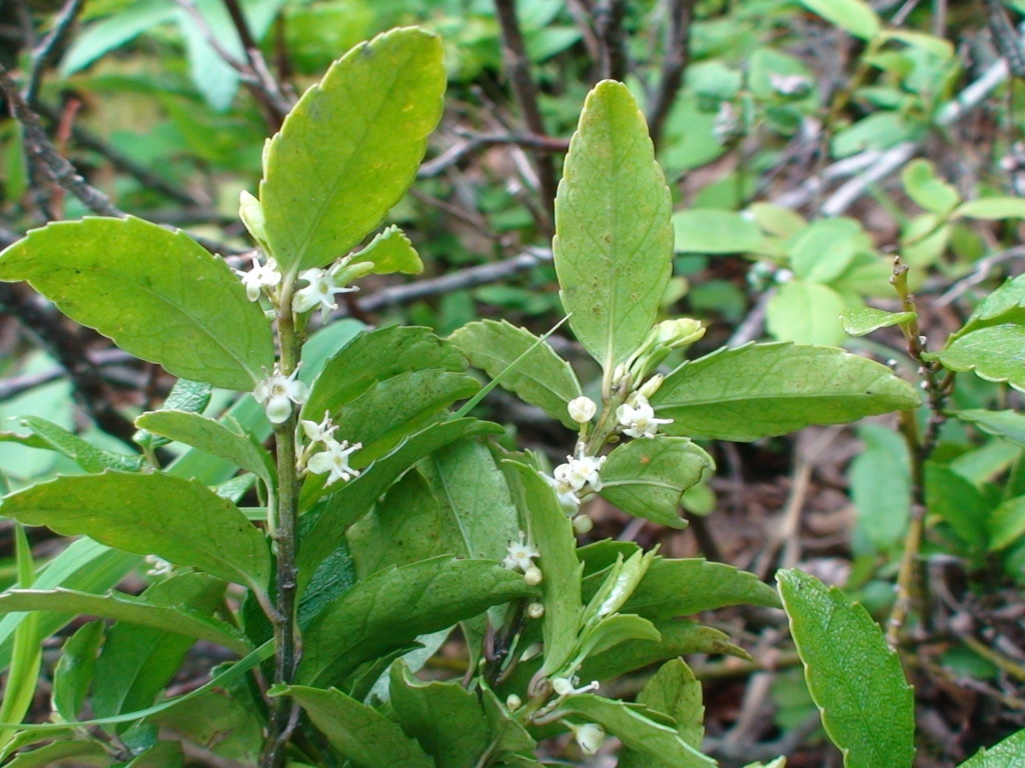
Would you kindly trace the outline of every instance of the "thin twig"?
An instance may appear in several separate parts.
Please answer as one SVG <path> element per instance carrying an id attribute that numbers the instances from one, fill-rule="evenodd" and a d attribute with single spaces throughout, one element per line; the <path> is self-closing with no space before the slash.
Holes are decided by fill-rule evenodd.
<path id="1" fill-rule="evenodd" d="M 623 25 L 626 9 L 625 0 L 600 0 L 594 11 L 595 22 L 594 27 L 600 42 L 600 69 L 602 78 L 622 81 L 626 77 L 628 62 Z"/>
<path id="2" fill-rule="evenodd" d="M 667 33 L 666 51 L 663 60 L 660 77 L 656 91 L 652 94 L 647 118 L 649 126 L 649 133 L 656 148 L 659 146 L 665 122 L 674 103 L 690 58 L 690 32 L 695 0 L 671 0 L 669 11 L 669 23 Z"/>
<path id="3" fill-rule="evenodd" d="M 51 30 L 43 39 L 33 52 L 32 59 L 32 65 L 28 78 L 24 96 L 27 103 L 35 108 L 44 70 L 53 64 L 69 34 L 79 13 L 84 5 L 85 0 L 68 0 L 58 15 Z"/>
<path id="4" fill-rule="evenodd" d="M 439 175 L 450 167 L 456 165 L 469 155 L 482 149 L 497 145 L 512 145 L 529 148 L 537 152 L 554 153 L 562 153 L 568 150 L 569 140 L 530 134 L 507 133 L 499 134 L 477 134 L 470 132 L 456 131 L 464 136 L 463 140 L 455 144 L 440 155 L 422 164 L 418 172 L 418 178 L 429 178 Z"/>
<path id="5" fill-rule="evenodd" d="M 9 400 L 35 388 L 55 381 L 67 375 L 67 370 L 59 365 L 36 373 L 10 377 L 0 381 L 0 402 Z M 100 369 L 113 366 L 118 366 L 138 361 L 135 357 L 118 349 L 110 349 L 88 355 L 93 365 Z M 107 382 L 114 378 L 104 372 L 103 377 Z"/>
<path id="6" fill-rule="evenodd" d="M 547 134 L 538 101 L 537 89 L 530 72 L 530 62 L 517 16 L 515 0 L 494 0 L 502 33 L 504 58 L 511 87 L 522 112 L 525 125 L 531 133 L 542 136 Z M 533 159 L 538 178 L 539 192 L 549 216 L 553 216 L 556 187 L 554 167 L 550 157 L 546 154 L 534 153 Z M 551 229 L 548 221 L 546 229 Z"/>

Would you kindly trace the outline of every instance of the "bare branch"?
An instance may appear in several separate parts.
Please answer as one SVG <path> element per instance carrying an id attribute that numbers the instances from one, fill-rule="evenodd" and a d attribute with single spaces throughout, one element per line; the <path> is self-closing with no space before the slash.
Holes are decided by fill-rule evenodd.
<path id="1" fill-rule="evenodd" d="M 74 23 L 84 4 L 84 0 L 67 0 L 56 20 L 52 29 L 36 48 L 33 52 L 31 69 L 25 91 L 25 101 L 35 108 L 44 70 L 54 63 Z"/>
<path id="2" fill-rule="evenodd" d="M 530 148 L 537 152 L 559 153 L 568 151 L 568 140 L 530 134 L 476 134 L 469 132 L 460 132 L 465 136 L 464 140 L 455 144 L 436 158 L 422 164 L 418 172 L 418 178 L 430 178 L 438 175 L 460 162 L 466 157 L 482 149 L 497 145 L 511 145 Z"/>
<path id="3" fill-rule="evenodd" d="M 657 89 L 651 97 L 648 115 L 649 133 L 656 148 L 659 146 L 665 122 L 674 103 L 690 59 L 690 33 L 694 7 L 696 0 L 670 0 L 666 48 Z"/>
<path id="4" fill-rule="evenodd" d="M 600 55 L 601 77 L 605 79 L 623 80 L 627 74 L 628 62 L 624 32 L 622 24 L 626 11 L 626 4 L 624 0 L 600 0 L 594 11 L 595 27 L 600 43 Z"/>

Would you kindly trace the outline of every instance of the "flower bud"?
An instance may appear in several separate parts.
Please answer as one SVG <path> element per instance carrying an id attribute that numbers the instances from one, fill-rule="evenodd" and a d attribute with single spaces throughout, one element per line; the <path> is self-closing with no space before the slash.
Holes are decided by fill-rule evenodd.
<path id="1" fill-rule="evenodd" d="M 510 694 L 506 700 L 506 707 L 510 712 L 514 712 L 522 706 L 522 700 L 517 694 Z"/>
<path id="2" fill-rule="evenodd" d="M 582 514 L 572 518 L 572 525 L 574 532 L 578 535 L 586 534 L 593 529 L 593 520 L 587 515 Z"/>
<path id="3" fill-rule="evenodd" d="M 570 679 L 560 677 L 552 679 L 552 687 L 556 694 L 563 696 L 567 696 L 574 693 L 575 689 Z"/>
<path id="4" fill-rule="evenodd" d="M 690 318 L 680 318 L 664 321 L 658 325 L 658 343 L 669 349 L 673 349 L 688 345 L 700 339 L 705 333 L 705 329 L 698 320 Z"/>
<path id="5" fill-rule="evenodd" d="M 528 618 L 536 620 L 542 618 L 545 612 L 545 609 L 543 604 L 539 602 L 533 602 L 528 605 L 526 609 L 526 614 Z"/>
<path id="6" fill-rule="evenodd" d="M 581 396 L 570 401 L 567 406 L 570 417 L 577 423 L 588 423 L 594 416 L 597 410 L 596 402 L 585 396 Z"/>
<path id="7" fill-rule="evenodd" d="M 665 377 L 661 374 L 656 374 L 649 379 L 639 388 L 638 393 L 646 399 L 652 397 L 658 390 L 661 386 Z M 632 403 L 632 405 L 636 405 L 636 403 Z"/>
<path id="8" fill-rule="evenodd" d="M 605 731 L 600 725 L 589 723 L 573 729 L 574 737 L 580 747 L 581 751 L 584 755 L 589 756 L 596 754 L 604 742 L 605 738 Z"/>
<path id="9" fill-rule="evenodd" d="M 537 586 L 542 582 L 543 578 L 541 570 L 536 566 L 531 566 L 524 572 L 524 581 L 530 586 Z"/>

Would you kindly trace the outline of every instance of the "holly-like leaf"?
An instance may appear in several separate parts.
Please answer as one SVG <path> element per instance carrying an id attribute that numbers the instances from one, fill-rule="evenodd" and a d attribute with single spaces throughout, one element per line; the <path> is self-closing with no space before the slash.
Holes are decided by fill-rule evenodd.
<path id="1" fill-rule="evenodd" d="M 960 420 L 972 424 L 982 431 L 995 436 L 1001 437 L 1018 445 L 1025 447 L 1025 415 L 1012 410 L 992 411 L 984 409 L 969 409 L 955 412 L 956 417 Z"/>
<path id="2" fill-rule="evenodd" d="M 465 325 L 449 337 L 450 342 L 461 350 L 474 366 L 487 372 L 490 377 L 496 378 L 515 362 L 515 366 L 500 379 L 500 386 L 516 393 L 524 401 L 541 408 L 551 417 L 559 420 L 568 427 L 576 429 L 578 425 L 570 418 L 566 408 L 568 402 L 582 394 L 580 384 L 568 363 L 556 354 L 547 342 L 538 343 L 537 337 L 525 329 L 514 326 L 505 321 L 482 320 Z"/>
<path id="3" fill-rule="evenodd" d="M 446 80 L 441 39 L 417 28 L 395 29 L 357 46 L 333 64 L 321 81 L 306 92 L 267 147 L 260 193 L 266 235 L 275 258 L 286 273 L 324 266 L 343 255 L 376 228 L 412 182 L 427 145 L 427 137 L 441 117 Z"/>
<path id="4" fill-rule="evenodd" d="M 657 673 L 648 680 L 637 697 L 637 702 L 674 719 L 678 735 L 694 749 L 700 750 L 704 730 L 703 725 L 704 707 L 702 703 L 702 686 L 682 659 L 673 659 L 662 666 Z M 620 753 L 617 768 L 662 768 L 668 764 L 648 754 L 627 748 Z"/>
<path id="5" fill-rule="evenodd" d="M 671 222 L 671 196 L 661 169 L 657 165 L 645 120 L 625 84 L 603 80 L 587 97 L 577 130 L 572 139 L 555 205 L 556 225 L 553 253 L 565 310 L 571 314 L 569 322 L 579 341 L 608 374 L 640 346 L 652 327 L 671 272 L 674 234 Z"/>
<path id="6" fill-rule="evenodd" d="M 1020 324 L 1025 322 L 1025 275 L 1019 275 L 1013 278 L 1009 278 L 998 288 L 988 295 L 979 303 L 966 323 L 950 338 L 953 340 L 984 327 L 1006 324 Z"/>
<path id="7" fill-rule="evenodd" d="M 182 232 L 174 232 L 130 216 L 126 219 L 88 218 L 73 222 L 58 222 L 33 231 L 0 254 L 0 281 L 26 280 L 73 319 L 113 339 L 119 347 L 143 359 L 159 364 L 174 375 L 236 390 L 251 390 L 273 364 L 274 348 L 270 325 L 257 303 L 248 301 L 244 286 L 223 261 L 215 257 Z"/>
<path id="8" fill-rule="evenodd" d="M 823 724 L 829 737 L 843 753 L 845 768 L 909 768 L 914 758 L 914 692 L 907 683 L 897 655 L 887 645 L 879 627 L 863 607 L 853 602 L 836 587 L 827 587 L 815 578 L 795 569 L 777 572 L 781 596 L 790 621 L 791 632 L 804 666 L 809 690 L 822 715 Z"/>
<path id="9" fill-rule="evenodd" d="M 138 554 L 154 554 L 177 565 L 192 566 L 226 581 L 236 581 L 262 591 L 266 586 L 271 571 L 270 557 L 265 538 L 235 506 L 197 482 L 183 480 L 163 473 L 131 474 L 109 471 L 99 475 L 61 477 L 5 497 L 0 508 L 0 513 L 29 525 L 44 525 L 63 535 L 86 535 L 102 544 Z"/>
<path id="10" fill-rule="evenodd" d="M 405 274 L 419 274 L 423 272 L 424 266 L 422 260 L 409 239 L 397 226 L 392 225 L 386 228 L 380 233 L 364 248 L 353 255 L 352 263 L 369 262 L 374 265 L 373 274 L 389 274 L 397 272 Z"/>
<path id="11" fill-rule="evenodd" d="M 99 473 L 107 469 L 116 469 L 128 471 L 139 471 L 146 461 L 143 457 L 110 452 L 99 448 L 59 426 L 39 417 L 30 416 L 22 419 L 22 423 L 45 441 L 47 446 L 62 453 L 72 459 L 87 472 Z"/>
<path id="12" fill-rule="evenodd" d="M 342 681 L 360 665 L 408 645 L 418 636 L 441 630 L 481 613 L 491 606 L 531 595 L 533 591 L 525 582 L 522 575 L 501 567 L 493 561 L 467 560 L 440 557 L 399 568 L 386 569 L 362 580 L 312 620 L 304 634 L 304 653 L 298 676 L 299 681 L 315 685 L 328 685 Z"/>
<path id="13" fill-rule="evenodd" d="M 1014 324 L 1004 324 L 981 328 L 953 340 L 946 349 L 936 353 L 923 354 L 924 359 L 937 360 L 946 368 L 955 371 L 974 371 L 980 378 L 995 382 L 1006 382 L 1016 389 L 1025 391 L 1025 326 Z"/>
<path id="14" fill-rule="evenodd" d="M 646 518 L 660 524 L 681 528 L 687 523 L 679 517 L 680 500 L 684 491 L 699 482 L 703 474 L 714 470 L 714 462 L 706 452 L 687 438 L 662 436 L 632 440 L 617 447 L 610 453 L 601 471 L 602 483 L 601 496 L 632 515 Z"/>
<path id="15" fill-rule="evenodd" d="M 960 765 L 959 768 L 1025 768 L 1025 730 L 1021 730 L 988 749 L 984 748 L 971 758 Z"/>
<path id="16" fill-rule="evenodd" d="M 350 761 L 355 768 L 434 768 L 434 763 L 417 743 L 405 735 L 397 724 L 384 715 L 335 689 L 327 690 L 298 685 L 274 687 L 270 692 L 271 696 L 288 696 L 301 705 L 313 723 L 327 738 L 333 748 Z"/>
<path id="17" fill-rule="evenodd" d="M 660 428 L 668 434 L 741 441 L 783 434 L 814 424 L 848 423 L 869 415 L 915 408 L 921 400 L 914 388 L 880 364 L 838 349 L 780 343 L 746 345 L 735 349 L 724 348 L 702 358 L 685 363 L 668 376 L 651 400 L 658 416 L 675 420 Z"/>
<path id="18" fill-rule="evenodd" d="M 177 606 L 162 606 L 127 594 L 115 593 L 100 595 L 65 589 L 49 590 L 11 590 L 0 594 L 0 614 L 18 611 L 50 611 L 100 617 L 157 629 L 217 644 L 243 655 L 252 650 L 242 634 L 226 623 Z"/>
<path id="19" fill-rule="evenodd" d="M 881 328 L 888 327 L 911 321 L 917 317 L 917 312 L 904 312 L 892 313 L 870 307 L 861 306 L 844 309 L 840 314 L 841 325 L 846 333 L 853 336 L 863 336 Z"/>
<path id="20" fill-rule="evenodd" d="M 136 425 L 151 432 L 196 448 L 212 455 L 225 459 L 242 468 L 257 475 L 270 485 L 273 484 L 274 473 L 273 460 L 269 453 L 248 436 L 235 431 L 222 423 L 193 413 L 171 410 L 162 410 L 143 414 L 136 419 Z"/>

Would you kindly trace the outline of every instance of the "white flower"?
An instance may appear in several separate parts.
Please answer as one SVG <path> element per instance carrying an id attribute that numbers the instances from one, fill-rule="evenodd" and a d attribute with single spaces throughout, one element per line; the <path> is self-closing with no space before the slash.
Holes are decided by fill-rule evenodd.
<path id="1" fill-rule="evenodd" d="M 566 510 L 570 512 L 575 512 L 581 503 L 579 498 L 572 489 L 552 477 L 542 474 L 542 478 L 551 486 L 555 489 L 560 505 Z"/>
<path id="2" fill-rule="evenodd" d="M 336 309 L 338 305 L 334 298 L 335 294 L 356 291 L 356 287 L 345 287 L 337 285 L 333 276 L 326 270 L 313 268 L 299 274 L 299 278 L 306 281 L 308 285 L 295 292 L 292 301 L 292 310 L 299 315 L 319 306 L 322 312 L 322 319 L 326 319 L 329 311 Z"/>
<path id="3" fill-rule="evenodd" d="M 593 681 L 589 684 L 579 688 L 575 688 L 575 683 L 579 681 L 575 677 L 571 679 L 563 677 L 556 677 L 551 680 L 552 687 L 556 694 L 560 696 L 566 696 L 578 694 L 584 694 L 598 689 L 600 685 L 598 681 Z"/>
<path id="4" fill-rule="evenodd" d="M 604 742 L 606 734 L 604 730 L 599 724 L 588 723 L 580 726 L 570 726 L 576 740 L 580 747 L 581 751 L 584 755 L 589 756 L 596 754 Z"/>
<path id="5" fill-rule="evenodd" d="M 616 415 L 619 423 L 623 428 L 624 434 L 637 438 L 644 437 L 654 437 L 659 425 L 672 423 L 673 419 L 661 419 L 655 418 L 654 410 L 643 395 L 637 394 L 634 398 L 636 404 L 625 403 L 617 408 Z"/>
<path id="6" fill-rule="evenodd" d="M 810 92 L 812 83 L 808 77 L 799 74 L 783 75 L 776 73 L 771 73 L 769 79 L 771 87 L 779 94 L 783 96 L 791 96 L 800 97 L 805 96 Z"/>
<path id="7" fill-rule="evenodd" d="M 507 555 L 503 560 L 504 567 L 511 570 L 519 570 L 525 573 L 529 568 L 534 567 L 533 559 L 539 557 L 540 554 L 533 545 L 527 541 L 524 533 L 520 530 L 518 541 L 510 541 L 507 550 Z"/>
<path id="8" fill-rule="evenodd" d="M 273 424 L 280 424 L 286 421 L 292 413 L 292 403 L 299 404 L 304 403 L 308 395 L 308 388 L 304 383 L 296 379 L 298 367 L 287 377 L 282 375 L 279 368 L 275 365 L 275 374 L 258 383 L 253 393 L 254 399 L 264 407 L 269 421 Z"/>
<path id="9" fill-rule="evenodd" d="M 280 284 L 282 277 L 274 259 L 269 259 L 266 264 L 260 264 L 258 259 L 254 257 L 252 267 L 249 271 L 233 270 L 236 274 L 240 276 L 246 289 L 247 297 L 250 301 L 258 301 L 263 288 L 274 288 Z"/>
<path id="10" fill-rule="evenodd" d="M 576 422 L 581 424 L 589 422 L 594 416 L 597 410 L 596 402 L 585 396 L 581 396 L 570 401 L 567 406 L 570 417 Z"/>
<path id="11" fill-rule="evenodd" d="M 352 478 L 360 475 L 359 471 L 351 467 L 349 463 L 349 455 L 362 447 L 362 443 L 356 443 L 350 446 L 347 441 L 338 442 L 333 439 L 329 438 L 324 441 L 325 450 L 312 456 L 307 463 L 307 469 L 316 474 L 329 474 L 325 486 L 330 486 L 339 479 L 346 482 Z"/>
<path id="12" fill-rule="evenodd" d="M 324 418 L 319 424 L 310 420 L 302 420 L 300 423 L 305 434 L 311 444 L 319 442 L 327 443 L 332 437 L 337 428 L 333 423 L 328 413 L 326 411 Z"/>
<path id="13" fill-rule="evenodd" d="M 577 493 L 589 485 L 592 491 L 599 492 L 603 485 L 598 471 L 607 457 L 582 456 L 578 458 L 567 456 L 568 462 L 555 468 L 553 474 L 557 484 L 556 489 L 561 493 L 565 488 Z"/>
<path id="14" fill-rule="evenodd" d="M 147 555 L 144 560 L 153 567 L 147 570 L 147 574 L 153 576 L 166 576 L 172 574 L 174 570 L 174 565 L 168 561 L 155 555 Z"/>

